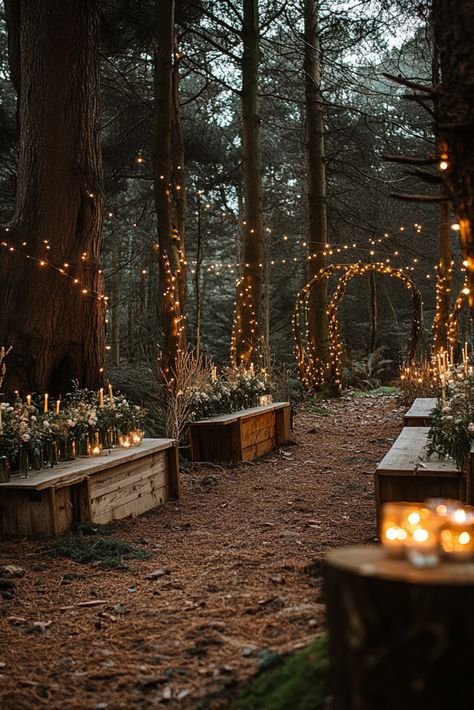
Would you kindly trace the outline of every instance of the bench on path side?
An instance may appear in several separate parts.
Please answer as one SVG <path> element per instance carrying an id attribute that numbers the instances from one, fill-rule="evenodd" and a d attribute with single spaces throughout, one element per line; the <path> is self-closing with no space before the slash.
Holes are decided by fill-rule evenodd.
<path id="1" fill-rule="evenodd" d="M 470 505 L 472 501 L 472 451 L 463 469 L 459 470 L 453 460 L 440 459 L 435 453 L 428 459 L 426 453 L 429 427 L 404 427 L 389 451 L 378 465 L 375 474 L 375 491 L 377 522 L 379 524 L 382 504 L 386 502 L 398 501 L 417 502 L 430 498 L 448 498 L 457 499 Z"/>
<path id="2" fill-rule="evenodd" d="M 276 402 L 271 404 L 259 406 L 190 423 L 190 434 L 192 458 L 193 462 L 221 462 L 225 463 L 247 461 L 252 460 L 267 453 L 277 446 L 284 443 L 289 439 L 291 430 L 291 406 L 289 402 Z"/>
<path id="3" fill-rule="evenodd" d="M 49 536 L 64 532 L 77 523 L 89 521 L 102 524 L 131 515 L 137 515 L 158 506 L 169 498 L 179 497 L 179 480 L 178 449 L 175 441 L 170 439 L 144 439 L 140 446 L 129 449 L 114 448 L 109 452 L 105 449 L 99 457 L 84 457 L 36 472 L 32 471 L 29 478 L 20 478 L 17 474 L 8 482 L 0 484 L 0 537 L 17 536 Z"/>
<path id="4" fill-rule="evenodd" d="M 423 427 L 429 426 L 431 422 L 431 414 L 437 403 L 437 398 L 416 398 L 409 409 L 403 417 L 403 426 L 414 427 L 418 426 Z"/>

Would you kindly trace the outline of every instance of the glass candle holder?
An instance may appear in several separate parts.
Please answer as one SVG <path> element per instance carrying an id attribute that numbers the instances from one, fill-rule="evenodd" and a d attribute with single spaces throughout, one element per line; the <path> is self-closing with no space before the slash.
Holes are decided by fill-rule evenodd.
<path id="1" fill-rule="evenodd" d="M 470 560 L 474 557 L 474 514 L 467 511 L 465 520 L 460 520 L 463 516 L 459 514 L 460 508 L 454 514 L 449 516 L 444 522 L 440 530 L 439 541 L 442 554 L 450 559 L 459 561 Z"/>
<path id="2" fill-rule="evenodd" d="M 455 511 L 462 508 L 463 506 L 462 502 L 458 500 L 453 499 L 437 498 L 426 499 L 425 505 L 428 509 L 435 513 L 442 518 L 444 518 L 450 515 Z"/>
<path id="3" fill-rule="evenodd" d="M 131 440 L 131 444 L 132 446 L 136 446 L 140 445 L 143 439 L 143 431 L 139 430 L 134 430 L 129 433 L 129 436 Z"/>
<path id="4" fill-rule="evenodd" d="M 407 510 L 406 504 L 402 503 L 385 503 L 382 508 L 381 541 L 383 546 L 390 556 L 401 556 L 404 552 L 404 544 L 408 534 L 406 530 L 403 526 L 403 520 Z"/>
<path id="5" fill-rule="evenodd" d="M 119 444 L 120 448 L 127 449 L 131 448 L 132 444 L 131 438 L 128 434 L 126 435 L 120 435 L 119 438 Z"/>
<path id="6" fill-rule="evenodd" d="M 414 566 L 421 567 L 427 567 L 434 566 L 438 563 L 439 557 L 439 551 L 438 547 L 440 520 L 438 516 L 432 511 L 426 507 L 413 505 L 415 506 L 407 506 L 402 522 L 402 527 L 407 531 L 407 537 L 404 543 L 406 557 Z"/>
<path id="7" fill-rule="evenodd" d="M 93 443 L 89 443 L 88 446 L 88 452 L 89 456 L 91 456 L 96 457 L 101 455 L 102 451 L 102 446 L 99 442 L 95 442 Z"/>

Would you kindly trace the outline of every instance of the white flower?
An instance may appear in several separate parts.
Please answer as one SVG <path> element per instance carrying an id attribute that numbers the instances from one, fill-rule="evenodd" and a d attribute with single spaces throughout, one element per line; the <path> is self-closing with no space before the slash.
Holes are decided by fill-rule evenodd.
<path id="1" fill-rule="evenodd" d="M 24 433 L 21 438 L 24 443 L 26 443 L 30 441 L 31 437 L 28 433 Z"/>

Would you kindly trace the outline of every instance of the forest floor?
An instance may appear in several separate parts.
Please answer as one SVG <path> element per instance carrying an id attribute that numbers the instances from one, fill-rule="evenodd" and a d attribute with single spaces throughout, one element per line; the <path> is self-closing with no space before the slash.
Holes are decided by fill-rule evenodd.
<path id="1" fill-rule="evenodd" d="M 11 596 L 0 589 L 0 707 L 4 710 L 75 708 L 88 709 L 149 708 L 159 706 L 186 708 L 226 708 L 226 691 L 254 674 L 274 656 L 299 649 L 324 630 L 324 602 L 321 586 L 321 560 L 329 549 L 350 544 L 372 543 L 375 539 L 374 469 L 401 429 L 402 409 L 393 396 L 355 399 L 345 398 L 296 412 L 292 442 L 255 462 L 224 469 L 204 466 L 182 474 L 182 498 L 144 515 L 113 524 L 112 535 L 150 553 L 149 559 L 128 561 L 129 568 L 109 570 L 43 554 L 49 543 L 23 540 L 0 542 L 0 564 L 19 564 L 25 571 Z"/>

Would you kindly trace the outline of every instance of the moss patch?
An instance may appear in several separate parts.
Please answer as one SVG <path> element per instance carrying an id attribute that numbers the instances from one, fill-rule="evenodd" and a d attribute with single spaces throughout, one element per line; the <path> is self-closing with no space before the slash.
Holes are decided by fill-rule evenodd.
<path id="1" fill-rule="evenodd" d="M 52 546 L 44 550 L 44 554 L 50 557 L 64 557 L 82 564 L 92 564 L 104 569 L 128 569 L 127 561 L 135 559 L 140 560 L 148 559 L 153 555 L 149 552 L 115 537 L 108 536 L 108 529 L 101 531 L 96 527 L 91 534 L 85 534 L 81 531 L 64 535 L 57 540 Z"/>
<path id="2" fill-rule="evenodd" d="M 306 648 L 292 655 L 286 659 L 279 658 L 271 667 L 260 673 L 244 688 L 240 692 L 230 705 L 233 710 L 323 710 L 328 707 L 329 695 L 329 667 L 327 637 L 322 635 L 309 644 Z"/>

